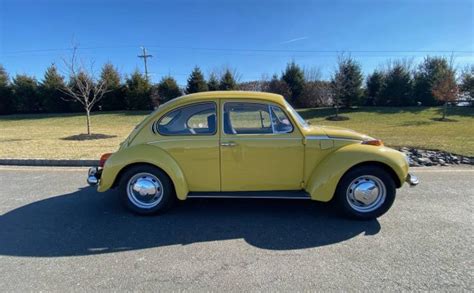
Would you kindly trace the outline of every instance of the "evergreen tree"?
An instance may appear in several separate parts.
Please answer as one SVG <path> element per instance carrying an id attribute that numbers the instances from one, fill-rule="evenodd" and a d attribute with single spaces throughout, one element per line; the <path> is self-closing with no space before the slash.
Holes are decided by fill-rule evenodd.
<path id="1" fill-rule="evenodd" d="M 193 93 L 200 92 L 208 91 L 208 86 L 200 69 L 196 66 L 193 70 L 187 81 L 186 93 L 189 94 Z"/>
<path id="2" fill-rule="evenodd" d="M 432 106 L 441 104 L 437 100 L 433 94 L 433 87 L 442 76 L 444 71 L 448 70 L 449 65 L 446 58 L 440 57 L 431 57 L 427 56 L 424 60 L 419 66 L 415 74 L 414 81 L 414 94 L 417 100 L 425 106 Z"/>
<path id="3" fill-rule="evenodd" d="M 61 91 L 65 84 L 64 77 L 59 74 L 56 66 L 53 64 L 48 67 L 44 75 L 43 80 L 39 86 L 39 90 L 43 106 L 45 112 L 62 112 L 62 113 L 70 111 L 70 106 L 68 102 L 63 99 L 64 95 Z"/>
<path id="4" fill-rule="evenodd" d="M 219 82 L 215 74 L 213 73 L 211 73 L 207 84 L 208 86 L 208 90 L 211 91 L 215 91 L 219 90 Z"/>
<path id="5" fill-rule="evenodd" d="M 153 108 L 153 109 L 157 109 L 159 106 L 161 102 L 161 99 L 159 95 L 159 88 L 158 84 L 154 84 L 151 86 L 150 93 L 150 97 Z"/>
<path id="6" fill-rule="evenodd" d="M 264 90 L 271 93 L 275 93 L 281 95 L 287 100 L 289 101 L 291 98 L 291 92 L 290 88 L 286 82 L 282 79 L 279 79 L 277 75 L 275 73 L 274 75 Z"/>
<path id="7" fill-rule="evenodd" d="M 304 71 L 294 62 L 292 62 L 287 64 L 286 68 L 282 75 L 282 80 L 286 82 L 286 83 L 290 89 L 291 93 L 290 100 L 293 105 L 298 106 L 299 104 L 298 100 L 303 91 L 305 82 Z"/>
<path id="8" fill-rule="evenodd" d="M 106 83 L 108 88 L 109 92 L 105 93 L 103 97 L 100 102 L 102 109 L 106 111 L 115 110 L 124 110 L 126 107 L 125 98 L 124 96 L 125 92 L 121 84 L 121 78 L 120 74 L 116 68 L 110 63 L 107 63 L 103 66 L 101 74 L 100 79 Z"/>
<path id="9" fill-rule="evenodd" d="M 236 90 L 237 88 L 237 84 L 232 73 L 229 69 L 227 69 L 224 74 L 221 78 L 219 86 L 220 91 L 221 90 Z"/>
<path id="10" fill-rule="evenodd" d="M 126 105 L 128 110 L 148 110 L 152 108 L 152 103 L 150 95 L 151 87 L 144 75 L 143 75 L 137 70 L 126 79 L 125 97 Z"/>
<path id="11" fill-rule="evenodd" d="M 463 70 L 461 74 L 461 79 L 460 90 L 466 93 L 471 97 L 469 98 L 474 99 L 474 65 L 470 65 Z"/>
<path id="12" fill-rule="evenodd" d="M 366 86 L 366 104 L 369 105 L 380 105 L 384 104 L 382 100 L 380 95 L 384 85 L 385 78 L 383 73 L 377 70 L 374 71 L 374 72 L 367 77 Z"/>
<path id="13" fill-rule="evenodd" d="M 13 90 L 13 95 L 16 105 L 16 110 L 21 113 L 33 113 L 42 111 L 42 106 L 39 95 L 38 88 L 38 84 L 36 79 L 32 77 L 25 75 L 20 74 L 16 76 L 13 80 L 12 88 Z"/>
<path id="14" fill-rule="evenodd" d="M 8 74 L 2 65 L 0 63 L 0 114 L 10 114 L 14 113 L 14 107 L 15 109 L 12 98 L 13 99 L 12 95 L 10 82 Z"/>
<path id="15" fill-rule="evenodd" d="M 3 65 L 0 64 L 0 86 L 5 86 L 9 85 L 9 78 L 8 74 L 3 66 Z"/>
<path id="16" fill-rule="evenodd" d="M 360 65 L 353 58 L 341 56 L 338 61 L 338 68 L 336 72 L 331 81 L 333 88 L 335 97 L 334 97 L 337 102 L 342 104 L 346 107 L 350 107 L 354 105 L 358 105 L 362 96 L 362 86 L 363 78 Z"/>
<path id="17" fill-rule="evenodd" d="M 413 83 L 409 68 L 401 62 L 395 62 L 393 66 L 388 71 L 386 74 L 384 86 L 380 93 L 380 97 L 381 105 L 392 106 L 408 106 L 414 104 L 413 95 Z"/>
<path id="18" fill-rule="evenodd" d="M 165 77 L 163 77 L 158 86 L 158 93 L 161 102 L 166 102 L 182 95 L 181 89 L 179 87 L 176 81 L 173 77 L 169 76 Z"/>

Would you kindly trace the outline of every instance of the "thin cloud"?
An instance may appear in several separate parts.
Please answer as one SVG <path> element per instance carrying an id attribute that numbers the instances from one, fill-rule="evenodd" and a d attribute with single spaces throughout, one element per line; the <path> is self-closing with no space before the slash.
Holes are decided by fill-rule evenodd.
<path id="1" fill-rule="evenodd" d="M 304 40 L 309 39 L 309 38 L 305 36 L 306 37 L 300 37 L 288 40 L 280 43 L 281 44 L 286 44 L 295 42 Z"/>

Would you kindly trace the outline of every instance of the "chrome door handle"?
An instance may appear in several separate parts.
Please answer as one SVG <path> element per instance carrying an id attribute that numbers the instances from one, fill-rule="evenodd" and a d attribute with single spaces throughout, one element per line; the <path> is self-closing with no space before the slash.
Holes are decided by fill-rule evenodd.
<path id="1" fill-rule="evenodd" d="M 223 142 L 222 141 L 221 146 L 228 147 L 233 147 L 237 145 L 235 142 Z"/>

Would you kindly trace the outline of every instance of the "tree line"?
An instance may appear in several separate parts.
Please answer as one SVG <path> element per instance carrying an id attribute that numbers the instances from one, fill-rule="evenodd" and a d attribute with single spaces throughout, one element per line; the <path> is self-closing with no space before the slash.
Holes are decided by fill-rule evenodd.
<path id="1" fill-rule="evenodd" d="M 185 94 L 205 91 L 228 90 L 247 90 L 273 92 L 283 95 L 293 106 L 302 108 L 323 106 L 350 107 L 363 105 L 370 106 L 411 106 L 415 105 L 434 106 L 445 104 L 457 98 L 460 93 L 469 99 L 473 97 L 474 79 L 474 65 L 468 66 L 458 73 L 450 60 L 444 57 L 427 57 L 419 64 L 413 68 L 407 60 L 396 60 L 364 77 L 360 64 L 350 56 L 339 56 L 337 68 L 330 80 L 321 80 L 318 70 L 307 70 L 294 62 L 290 62 L 282 72 L 271 77 L 249 82 L 239 82 L 234 71 L 227 69 L 221 74 L 212 73 L 206 78 L 199 67 L 195 67 L 190 74 L 185 87 L 181 88 L 172 76 L 164 76 L 159 83 L 153 84 L 137 70 L 124 78 L 113 64 L 107 63 L 103 66 L 97 82 L 106 85 L 107 89 L 102 98 L 94 106 L 94 110 L 110 111 L 123 110 L 150 110 L 160 104 Z M 73 79 L 62 76 L 56 65 L 52 64 L 46 70 L 41 80 L 25 74 L 17 74 L 11 79 L 4 67 L 0 64 L 0 114 L 33 113 L 60 113 L 84 111 L 84 107 L 76 101 L 66 98 L 64 88 L 74 88 Z"/>

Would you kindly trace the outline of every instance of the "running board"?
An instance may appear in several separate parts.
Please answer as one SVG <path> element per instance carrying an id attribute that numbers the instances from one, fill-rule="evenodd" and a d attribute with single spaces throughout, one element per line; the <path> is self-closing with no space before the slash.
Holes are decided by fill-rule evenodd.
<path id="1" fill-rule="evenodd" d="M 311 199 L 309 194 L 307 192 L 300 190 L 293 190 L 289 191 L 260 191 L 226 192 L 192 192 L 188 193 L 188 198 L 233 198 L 270 199 Z"/>

